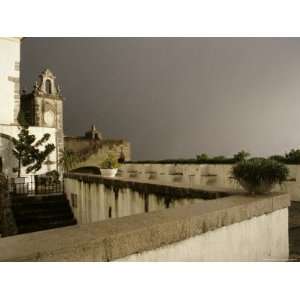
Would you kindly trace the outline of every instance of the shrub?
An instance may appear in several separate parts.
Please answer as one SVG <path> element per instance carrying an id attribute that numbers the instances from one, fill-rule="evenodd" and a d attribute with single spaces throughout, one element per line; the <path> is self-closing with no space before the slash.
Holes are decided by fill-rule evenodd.
<path id="1" fill-rule="evenodd" d="M 216 156 L 211 159 L 213 161 L 225 161 L 226 159 L 226 157 L 222 155 L 218 156 Z"/>
<path id="2" fill-rule="evenodd" d="M 290 163 L 300 163 L 300 149 L 294 149 L 290 150 L 290 152 L 285 154 L 285 160 Z"/>
<path id="3" fill-rule="evenodd" d="M 230 164 L 235 162 L 234 158 L 228 158 L 224 156 L 220 155 L 221 156 L 210 157 L 206 154 L 204 153 L 202 154 L 197 156 L 196 164 L 197 163 L 204 164 Z"/>
<path id="4" fill-rule="evenodd" d="M 241 151 L 234 155 L 233 158 L 236 162 L 239 162 L 247 159 L 250 155 L 251 154 L 243 150 L 241 150 Z"/>
<path id="5" fill-rule="evenodd" d="M 101 162 L 100 167 L 103 169 L 115 169 L 119 167 L 119 164 L 117 160 L 113 155 L 109 153 L 107 156 L 107 158 Z"/>
<path id="6" fill-rule="evenodd" d="M 287 179 L 288 173 L 288 168 L 283 164 L 274 160 L 261 158 L 253 158 L 251 159 L 242 161 L 235 165 L 232 170 L 232 174 L 235 179 L 240 183 L 242 187 L 252 194 L 261 194 L 269 192 L 273 188 L 275 184 L 279 183 L 280 184 Z"/>
<path id="7" fill-rule="evenodd" d="M 284 163 L 286 162 L 286 158 L 284 156 L 280 155 L 273 155 L 268 158 L 276 161 L 279 162 Z"/>
<path id="8" fill-rule="evenodd" d="M 0 172 L 0 191 L 8 188 L 7 187 L 8 182 L 7 178 L 4 174 Z"/>
<path id="9" fill-rule="evenodd" d="M 209 156 L 205 153 L 201 153 L 203 154 L 197 155 L 197 160 L 201 161 L 205 161 L 209 159 Z"/>

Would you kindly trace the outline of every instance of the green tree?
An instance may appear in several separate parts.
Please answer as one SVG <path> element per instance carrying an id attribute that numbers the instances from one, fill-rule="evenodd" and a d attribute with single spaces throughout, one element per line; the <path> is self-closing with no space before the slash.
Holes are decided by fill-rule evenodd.
<path id="1" fill-rule="evenodd" d="M 17 138 L 12 139 L 14 145 L 13 154 L 17 158 L 18 162 L 18 178 L 21 174 L 21 166 L 26 167 L 26 173 L 35 172 L 41 169 L 42 165 L 45 160 L 49 155 L 55 148 L 54 144 L 49 144 L 43 145 L 48 141 L 50 137 L 49 133 L 44 134 L 42 138 L 36 141 L 35 135 L 29 133 L 29 128 L 27 125 L 23 125 L 21 128 Z M 39 149 L 44 145 L 44 150 Z"/>
<path id="2" fill-rule="evenodd" d="M 203 154 L 197 155 L 197 160 L 201 161 L 205 161 L 209 159 L 209 156 L 205 153 L 201 153 Z"/>
<path id="3" fill-rule="evenodd" d="M 234 161 L 238 162 L 246 160 L 250 155 L 251 154 L 243 150 L 241 150 L 241 151 L 234 155 L 233 157 Z"/>
<path id="4" fill-rule="evenodd" d="M 292 163 L 300 163 L 300 149 L 291 149 L 290 152 L 285 154 L 285 158 L 287 162 Z"/>

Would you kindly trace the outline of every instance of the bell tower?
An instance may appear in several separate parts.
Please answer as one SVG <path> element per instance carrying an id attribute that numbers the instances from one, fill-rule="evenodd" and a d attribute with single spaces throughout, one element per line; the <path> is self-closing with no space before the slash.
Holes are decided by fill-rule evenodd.
<path id="1" fill-rule="evenodd" d="M 56 83 L 56 77 L 49 69 L 45 69 L 39 76 L 37 81 L 34 84 L 33 90 L 30 94 L 23 93 L 21 96 L 21 112 L 23 120 L 30 126 L 52 128 L 56 128 L 56 141 L 57 161 L 64 147 L 63 118 L 63 103 L 64 99 L 62 96 L 60 87 Z"/>
<path id="2" fill-rule="evenodd" d="M 63 127 L 62 104 L 63 99 L 61 93 L 59 86 L 57 86 L 55 82 L 56 78 L 52 72 L 48 68 L 39 75 L 39 79 L 35 82 L 33 91 L 34 101 L 34 115 L 33 126 L 46 127 L 52 127 L 59 129 Z"/>

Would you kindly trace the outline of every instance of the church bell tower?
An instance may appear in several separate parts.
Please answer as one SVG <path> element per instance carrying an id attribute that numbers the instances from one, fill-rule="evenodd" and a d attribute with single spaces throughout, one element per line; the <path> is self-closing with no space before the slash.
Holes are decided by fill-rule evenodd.
<path id="1" fill-rule="evenodd" d="M 56 77 L 48 68 L 39 75 L 38 79 L 35 83 L 32 92 L 28 94 L 24 93 L 21 96 L 21 111 L 22 117 L 29 126 L 56 128 L 56 143 L 57 159 L 58 161 L 64 146 L 63 119 L 63 103 L 64 99 L 61 94 L 61 89 L 56 83 Z"/>

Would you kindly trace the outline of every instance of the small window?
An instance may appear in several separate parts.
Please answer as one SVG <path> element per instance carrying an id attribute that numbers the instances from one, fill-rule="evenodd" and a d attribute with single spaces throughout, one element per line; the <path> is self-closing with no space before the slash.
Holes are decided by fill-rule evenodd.
<path id="1" fill-rule="evenodd" d="M 4 172 L 3 171 L 3 166 L 2 157 L 0 157 L 0 173 Z"/>
<path id="2" fill-rule="evenodd" d="M 47 94 L 52 94 L 52 87 L 51 82 L 48 78 L 46 81 L 46 90 Z"/>

